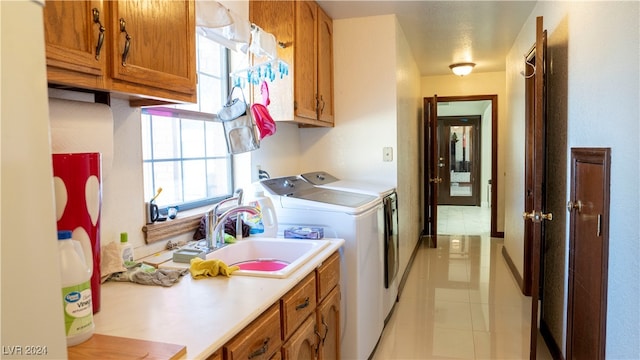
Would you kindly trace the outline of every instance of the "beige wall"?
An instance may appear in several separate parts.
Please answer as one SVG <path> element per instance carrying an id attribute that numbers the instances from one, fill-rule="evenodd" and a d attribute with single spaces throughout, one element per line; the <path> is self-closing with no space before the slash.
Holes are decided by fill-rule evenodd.
<path id="1" fill-rule="evenodd" d="M 471 95 L 498 95 L 498 164 L 497 172 L 498 176 L 497 203 L 497 216 L 496 223 L 498 232 L 504 231 L 505 202 L 505 181 L 511 181 L 506 175 L 504 162 L 505 154 L 508 150 L 503 147 L 506 125 L 509 121 L 506 110 L 507 102 L 505 83 L 505 72 L 492 72 L 488 73 L 471 73 L 470 75 L 463 77 L 453 75 L 433 76 L 421 77 L 421 97 L 431 97 L 435 95 L 441 97 Z"/>
<path id="2" fill-rule="evenodd" d="M 397 119 L 397 160 L 398 164 L 397 187 L 399 206 L 399 249 L 400 264 L 399 275 L 404 274 L 412 252 L 416 246 L 420 235 L 422 222 L 420 216 L 421 199 L 420 180 L 421 170 L 420 157 L 415 155 L 419 153 L 420 143 L 420 124 L 422 120 L 422 100 L 420 96 L 420 90 L 419 71 L 413 58 L 404 34 L 396 20 L 396 57 Z"/>
<path id="3" fill-rule="evenodd" d="M 397 187 L 398 192 L 400 239 L 400 275 L 405 271 L 411 254 L 419 238 L 419 194 L 418 129 L 421 113 L 421 100 L 419 94 L 419 73 L 405 37 L 394 15 L 334 20 L 334 63 L 335 127 L 330 129 L 300 129 L 300 171 L 325 170 L 340 178 L 373 182 Z M 383 147 L 393 147 L 393 161 L 383 162 Z M 361 41 L 364 39 L 375 39 L 375 41 Z"/>

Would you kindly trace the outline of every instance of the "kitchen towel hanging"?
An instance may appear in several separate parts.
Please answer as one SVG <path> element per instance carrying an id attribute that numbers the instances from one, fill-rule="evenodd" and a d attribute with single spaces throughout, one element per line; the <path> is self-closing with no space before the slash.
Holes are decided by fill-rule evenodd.
<path id="1" fill-rule="evenodd" d="M 114 122 L 111 108 L 104 104 L 53 98 L 49 98 L 49 115 L 51 131 L 51 141 L 52 153 L 79 153 L 96 152 L 102 154 L 102 178 L 108 177 L 112 166 L 114 150 Z"/>
<path id="2" fill-rule="evenodd" d="M 244 94 L 239 87 L 234 86 L 228 96 L 227 102 L 217 114 L 218 120 L 222 122 L 225 132 L 225 136 L 227 143 L 227 149 L 230 154 L 237 154 L 259 149 L 258 131 L 256 125 L 253 120 L 250 109 L 244 97 Z M 240 90 L 241 98 L 233 98 L 233 94 L 236 89 Z"/>
<path id="3" fill-rule="evenodd" d="M 260 57 L 267 57 L 271 60 L 277 59 L 277 42 L 275 37 L 273 34 L 266 32 L 256 25 L 253 25 L 251 31 L 251 41 L 249 47 L 249 51 L 254 54 Z"/>
<path id="4" fill-rule="evenodd" d="M 251 23 L 237 13 L 231 10 L 226 8 L 218 2 L 209 0 L 196 0 L 196 30 L 198 34 L 215 41 L 232 50 L 247 53 L 250 41 L 251 29 Z"/>
<path id="5" fill-rule="evenodd" d="M 276 125 L 267 108 L 270 103 L 268 84 L 264 80 L 261 85 L 261 92 L 263 100 L 262 104 L 258 103 L 254 103 L 251 107 L 251 112 L 259 131 L 260 141 L 266 137 L 274 134 L 276 130 Z"/>

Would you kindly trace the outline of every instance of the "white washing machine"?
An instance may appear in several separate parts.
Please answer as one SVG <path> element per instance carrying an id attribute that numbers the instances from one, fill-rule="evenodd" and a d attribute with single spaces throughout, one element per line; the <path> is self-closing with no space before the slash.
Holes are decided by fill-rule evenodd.
<path id="1" fill-rule="evenodd" d="M 382 241 L 381 224 L 384 220 L 382 203 L 379 197 L 369 195 L 315 187 L 296 176 L 261 180 L 261 184 L 273 201 L 279 224 L 291 224 L 322 227 L 335 231 L 336 237 L 344 239 L 345 243 L 341 251 L 341 314 L 342 322 L 341 359 L 367 359 L 372 353 L 381 335 L 384 325 L 383 304 L 378 285 L 383 281 L 380 266 L 382 259 L 378 244 Z"/>
<path id="2" fill-rule="evenodd" d="M 359 181 L 341 180 L 332 175 L 322 171 L 318 171 L 301 174 L 300 177 L 315 186 L 326 188 L 372 195 L 381 197 L 383 202 L 384 210 L 384 233 L 381 245 L 381 251 L 383 258 L 383 270 L 384 270 L 382 286 L 383 308 L 385 320 L 387 320 L 398 298 L 399 275 L 398 277 L 399 260 L 398 217 L 397 196 L 395 187 L 387 185 L 381 185 Z"/>

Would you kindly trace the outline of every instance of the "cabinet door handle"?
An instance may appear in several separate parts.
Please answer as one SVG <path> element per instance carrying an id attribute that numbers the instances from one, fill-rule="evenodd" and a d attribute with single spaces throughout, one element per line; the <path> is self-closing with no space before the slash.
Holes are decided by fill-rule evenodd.
<path id="1" fill-rule="evenodd" d="M 99 61 L 102 45 L 103 47 L 104 39 L 105 27 L 101 24 L 100 19 L 100 13 L 98 9 L 93 7 L 92 11 L 93 19 L 94 24 L 98 24 L 99 26 L 99 33 L 95 51 L 95 59 Z"/>
<path id="2" fill-rule="evenodd" d="M 122 55 L 122 66 L 126 66 L 126 62 L 130 48 L 131 38 L 126 29 L 126 23 L 124 19 L 120 17 L 119 23 L 120 21 L 120 31 L 121 33 L 125 32 L 125 39 L 126 39 Z"/>
<path id="3" fill-rule="evenodd" d="M 314 332 L 317 338 L 317 344 L 315 347 L 315 359 L 319 358 L 318 357 L 319 351 L 321 344 L 323 345 L 323 341 L 321 336 L 318 330 L 318 326 L 314 326 Z"/>
<path id="4" fill-rule="evenodd" d="M 306 297 L 305 301 L 301 304 L 300 304 L 295 307 L 296 310 L 300 310 L 306 308 L 308 306 L 309 306 L 310 301 L 309 297 Z"/>
<path id="5" fill-rule="evenodd" d="M 325 327 L 325 332 L 322 338 L 322 344 L 324 345 L 327 335 L 328 335 L 329 327 L 327 323 L 325 321 L 324 314 L 321 318 L 322 325 Z"/>
<path id="6" fill-rule="evenodd" d="M 325 106 L 325 100 L 324 102 L 323 97 L 324 96 L 320 95 L 320 101 L 321 105 L 320 110 L 320 114 L 323 114 Z"/>
<path id="7" fill-rule="evenodd" d="M 268 337 L 264 339 L 263 344 L 260 348 L 256 350 L 249 354 L 248 359 L 253 359 L 251 358 L 257 357 L 264 354 L 268 351 L 268 344 L 270 340 L 270 338 Z"/>

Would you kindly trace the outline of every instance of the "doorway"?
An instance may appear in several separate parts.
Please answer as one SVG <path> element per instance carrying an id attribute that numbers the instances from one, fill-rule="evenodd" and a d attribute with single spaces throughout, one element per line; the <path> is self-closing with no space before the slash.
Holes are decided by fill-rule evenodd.
<path id="1" fill-rule="evenodd" d="M 481 146 L 480 123 L 481 115 L 470 115 L 468 116 L 438 116 L 439 148 L 439 162 L 438 166 L 446 170 L 441 172 L 442 182 L 439 187 L 438 200 L 439 205 L 453 205 L 480 206 L 480 182 L 481 156 L 480 152 Z"/>
<path id="2" fill-rule="evenodd" d="M 482 162 L 482 166 L 487 171 L 481 171 L 480 190 L 476 192 L 480 195 L 480 204 L 490 208 L 490 237 L 503 237 L 505 232 L 498 232 L 497 226 L 498 210 L 498 185 L 497 158 L 498 110 L 497 95 L 481 95 L 440 97 L 436 96 L 424 98 L 424 122 L 422 138 L 423 159 L 422 159 L 424 171 L 421 182 L 423 197 L 422 201 L 423 223 L 422 235 L 435 239 L 438 235 L 436 210 L 438 205 L 438 193 L 443 181 L 441 176 L 444 172 L 440 170 L 437 154 L 441 142 L 438 138 L 437 117 L 442 116 L 461 115 L 474 113 L 465 112 L 454 114 L 450 112 L 454 105 L 469 105 L 484 101 L 488 102 L 487 112 L 480 113 L 490 125 L 482 127 L 482 141 L 486 150 L 481 149 L 480 152 L 486 151 L 485 159 L 491 159 Z M 431 244 L 437 244 L 433 240 Z M 438 106 L 433 106 L 434 102 Z"/>

